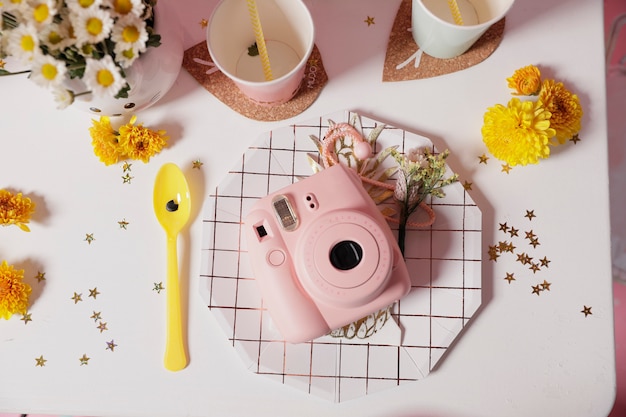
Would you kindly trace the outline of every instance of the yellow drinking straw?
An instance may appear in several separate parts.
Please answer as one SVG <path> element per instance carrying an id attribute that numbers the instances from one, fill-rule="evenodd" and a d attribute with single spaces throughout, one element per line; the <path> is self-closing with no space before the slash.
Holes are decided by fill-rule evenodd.
<path id="1" fill-rule="evenodd" d="M 455 24 L 459 25 L 463 25 L 463 20 L 456 0 L 448 0 L 448 4 L 454 20 Z"/>
<path id="2" fill-rule="evenodd" d="M 257 47 L 260 55 L 264 74 L 266 81 L 269 81 L 273 79 L 270 63 L 264 36 L 257 7 L 255 0 L 247 0 L 247 3 L 251 21 L 255 35 Z"/>

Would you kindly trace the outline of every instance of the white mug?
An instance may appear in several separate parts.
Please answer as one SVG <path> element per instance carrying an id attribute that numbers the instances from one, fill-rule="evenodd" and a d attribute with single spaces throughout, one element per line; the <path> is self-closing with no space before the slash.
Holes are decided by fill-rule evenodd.
<path id="1" fill-rule="evenodd" d="M 463 21 L 462 25 L 456 24 L 448 0 L 412 0 L 412 35 L 419 48 L 427 54 L 436 58 L 447 59 L 455 57 L 464 53 L 495 23 L 504 17 L 513 4 L 515 0 L 456 0 Z"/>

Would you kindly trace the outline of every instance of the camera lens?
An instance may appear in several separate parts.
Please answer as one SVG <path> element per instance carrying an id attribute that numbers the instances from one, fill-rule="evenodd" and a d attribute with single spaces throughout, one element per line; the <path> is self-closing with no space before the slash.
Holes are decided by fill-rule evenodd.
<path id="1" fill-rule="evenodd" d="M 330 250 L 330 260 L 332 265 L 339 270 L 349 270 L 354 268 L 361 262 L 363 251 L 360 245 L 353 241 L 345 240 L 338 243 Z"/>

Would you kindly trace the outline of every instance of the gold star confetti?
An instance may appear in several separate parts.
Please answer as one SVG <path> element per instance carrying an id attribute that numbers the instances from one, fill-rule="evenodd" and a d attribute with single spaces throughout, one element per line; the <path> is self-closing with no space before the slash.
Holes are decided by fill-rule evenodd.
<path id="1" fill-rule="evenodd" d="M 28 325 L 28 322 L 32 321 L 31 314 L 32 313 L 25 313 L 20 320 L 24 321 L 25 326 L 27 323 Z"/>
<path id="2" fill-rule="evenodd" d="M 88 365 L 88 361 L 91 359 L 85 354 L 83 354 L 83 355 L 80 359 L 79 357 L 80 364 L 81 366 L 86 365 Z"/>
<path id="3" fill-rule="evenodd" d="M 115 341 L 113 340 L 110 341 L 105 343 L 107 344 L 106 350 L 112 350 L 110 351 L 114 352 L 115 347 L 119 346 L 113 342 Z"/>
<path id="4" fill-rule="evenodd" d="M 93 287 L 95 288 L 89 290 L 89 297 L 93 297 L 95 299 L 98 297 L 96 296 L 100 294 L 100 293 L 97 289 L 97 287 Z"/>
<path id="5" fill-rule="evenodd" d="M 535 235 L 533 230 L 531 230 L 526 232 L 525 233 L 525 239 L 527 239 L 531 240 L 537 237 Z"/>
<path id="6" fill-rule="evenodd" d="M 537 216 L 534 214 L 534 210 L 526 210 L 526 213 L 524 217 L 527 217 L 531 222 L 533 218 Z"/>
<path id="7" fill-rule="evenodd" d="M 542 290 L 540 285 L 535 285 L 537 286 L 532 286 L 533 292 L 532 290 L 532 294 L 537 294 L 539 296 Z"/>
<path id="8" fill-rule="evenodd" d="M 505 173 L 509 174 L 509 173 L 512 169 L 512 167 L 510 165 L 506 164 L 502 164 L 501 167 L 501 172 L 505 172 Z"/>
<path id="9" fill-rule="evenodd" d="M 536 246 L 540 245 L 539 240 L 538 242 L 538 238 L 534 237 L 535 238 L 530 239 L 530 243 L 529 244 L 533 246 L 535 249 L 536 247 Z"/>
<path id="10" fill-rule="evenodd" d="M 94 312 L 90 318 L 94 319 L 94 322 L 97 321 L 101 320 L 101 312 L 92 311 Z"/>
<path id="11" fill-rule="evenodd" d="M 123 167 L 122 165 L 123 173 L 129 172 L 131 171 L 132 163 L 124 162 Z"/>
<path id="12" fill-rule="evenodd" d="M 199 160 L 196 160 L 192 162 L 192 169 L 200 169 L 204 163 Z"/>
<path id="13" fill-rule="evenodd" d="M 318 66 L 319 62 L 319 60 L 315 57 L 311 56 L 308 62 L 311 66 Z"/>
<path id="14" fill-rule="evenodd" d="M 505 232 L 505 233 L 508 232 L 509 228 L 506 222 L 504 223 L 499 223 L 499 230 Z"/>
<path id="15" fill-rule="evenodd" d="M 580 140 L 581 140 L 578 134 L 576 134 L 570 139 L 569 140 L 573 142 L 575 146 Z"/>
<path id="16" fill-rule="evenodd" d="M 87 241 L 88 244 L 90 244 L 95 240 L 94 235 L 93 233 L 87 233 L 85 239 L 83 240 Z"/>
<path id="17" fill-rule="evenodd" d="M 45 276 L 45 272 L 38 271 L 37 276 L 36 274 L 35 279 L 39 282 L 40 282 L 46 279 Z"/>
<path id="18" fill-rule="evenodd" d="M 506 276 L 504 279 L 508 281 L 509 284 L 513 281 L 515 280 L 514 275 L 513 273 L 508 273 L 507 271 Z"/>
<path id="19" fill-rule="evenodd" d="M 542 267 L 546 267 L 547 268 L 549 267 L 549 263 L 551 262 L 548 258 L 544 256 L 540 261 Z"/>
<path id="20" fill-rule="evenodd" d="M 36 362 L 36 364 L 35 366 L 43 367 L 45 366 L 45 362 L 47 362 L 46 358 L 45 360 L 42 354 L 39 358 L 35 358 Z"/>
<path id="21" fill-rule="evenodd" d="M 126 184 L 127 182 L 129 185 L 134 177 L 130 176 L 129 172 L 128 174 L 127 172 L 125 175 L 121 177 L 123 179 L 123 183 Z"/>
<path id="22" fill-rule="evenodd" d="M 515 227 L 511 227 L 509 231 L 509 233 L 511 237 L 515 237 L 519 235 L 518 234 L 519 230 L 514 228 Z"/>
<path id="23" fill-rule="evenodd" d="M 158 282 L 160 283 L 154 283 L 153 291 L 157 291 L 157 293 L 160 293 L 162 289 L 163 291 L 164 289 L 162 282 Z"/>
<path id="24" fill-rule="evenodd" d="M 76 304 L 81 301 L 83 301 L 82 298 L 82 293 L 79 294 L 79 293 L 74 292 L 74 295 L 70 298 L 75 301 L 73 302 Z"/>
<path id="25" fill-rule="evenodd" d="M 129 222 L 124 219 L 120 221 L 118 221 L 118 224 L 121 230 L 122 229 L 127 230 L 127 226 L 129 225 Z"/>
<path id="26" fill-rule="evenodd" d="M 204 18 L 200 20 L 199 24 L 203 29 L 206 28 L 207 28 L 208 24 L 208 20 Z"/>
<path id="27" fill-rule="evenodd" d="M 463 186 L 464 189 L 471 192 L 473 183 L 468 181 L 464 181 Z"/>
<path id="28" fill-rule="evenodd" d="M 481 154 L 483 155 L 478 156 L 479 162 L 479 164 L 484 164 L 486 165 L 489 158 L 486 154 Z"/>
<path id="29" fill-rule="evenodd" d="M 586 318 L 588 315 L 592 315 L 591 309 L 593 308 L 585 305 L 581 311 L 585 316 Z"/>
<path id="30" fill-rule="evenodd" d="M 108 330 L 107 325 L 107 323 L 105 322 L 100 321 L 97 327 L 100 331 L 101 334 L 104 331 Z"/>
<path id="31" fill-rule="evenodd" d="M 544 290 L 550 291 L 550 289 L 551 283 L 548 283 L 545 279 L 541 285 L 543 291 Z"/>
<path id="32" fill-rule="evenodd" d="M 531 267 L 530 265 L 529 269 L 532 270 L 534 274 L 535 273 L 539 271 L 540 269 L 539 265 L 536 263 L 531 263 Z"/>
<path id="33" fill-rule="evenodd" d="M 372 17 L 368 16 L 364 21 L 366 24 L 367 22 L 368 27 L 374 24 L 375 24 L 374 17 Z"/>

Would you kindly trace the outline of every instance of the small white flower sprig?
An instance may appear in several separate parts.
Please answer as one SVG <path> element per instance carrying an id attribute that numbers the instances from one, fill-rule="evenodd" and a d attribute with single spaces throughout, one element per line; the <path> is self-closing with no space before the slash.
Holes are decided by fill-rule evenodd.
<path id="1" fill-rule="evenodd" d="M 112 96 L 116 98 L 127 98 L 130 87 L 126 80 L 126 71 L 147 48 L 160 46 L 160 35 L 154 33 L 154 20 L 153 9 L 158 0 L 18 0 L 0 1 L 0 76 L 22 74 L 27 73 L 32 81 L 43 87 L 51 90 L 59 108 L 64 108 L 73 103 L 75 96 L 91 93 L 97 96 Z M 22 71 L 11 72 L 5 69 L 5 60 L 8 56 L 29 68 Z M 65 81 L 80 78 L 86 86 L 86 91 L 75 92 L 64 86 Z"/>
<path id="2" fill-rule="evenodd" d="M 329 129 L 322 141 L 311 135 L 318 148 L 322 164 L 318 163 L 313 157 L 309 156 L 309 162 L 315 172 L 339 162 L 340 158 L 349 166 L 356 170 L 363 182 L 372 185 L 367 191 L 378 205 L 392 196 L 400 208 L 399 219 L 386 215 L 387 220 L 399 224 L 398 243 L 402 254 L 404 254 L 407 227 L 428 227 L 434 223 L 435 213 L 424 201 L 429 196 L 441 198 L 445 196 L 444 187 L 458 181 L 458 176 L 455 172 L 447 176 L 446 160 L 449 155 L 449 150 L 437 154 L 426 148 L 413 148 L 405 154 L 397 150 L 397 146 L 388 147 L 379 153 L 374 153 L 378 137 L 385 127 L 384 125 L 377 126 L 366 140 L 359 131 L 359 120 L 355 117 L 348 123 L 335 123 L 329 120 Z M 412 222 L 408 219 L 418 208 L 422 208 L 428 215 L 429 219 L 421 223 Z M 396 161 L 397 165 L 383 170 L 383 162 L 390 156 Z M 386 182 L 397 172 L 397 178 L 395 183 Z"/>
<path id="3" fill-rule="evenodd" d="M 398 242 L 401 251 L 404 256 L 406 233 L 406 227 L 410 224 L 409 217 L 421 206 L 429 215 L 430 219 L 429 223 L 434 222 L 434 213 L 430 207 L 423 202 L 429 196 L 441 198 L 445 197 L 444 187 L 458 181 L 458 174 L 454 173 L 446 178 L 446 160 L 450 152 L 446 150 L 438 154 L 432 152 L 427 148 L 414 148 L 403 154 L 394 147 L 386 149 L 383 153 L 387 152 L 395 159 L 399 166 L 397 173 L 398 177 L 395 183 L 394 198 L 400 207 Z"/>

